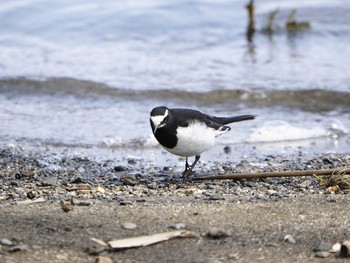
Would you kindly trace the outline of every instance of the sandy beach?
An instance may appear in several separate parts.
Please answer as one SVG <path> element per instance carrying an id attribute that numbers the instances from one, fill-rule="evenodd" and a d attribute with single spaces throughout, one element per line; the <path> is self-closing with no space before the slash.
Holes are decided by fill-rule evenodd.
<path id="1" fill-rule="evenodd" d="M 342 262 L 337 253 L 327 253 L 331 245 L 349 239 L 348 190 L 342 190 L 336 193 L 329 193 L 315 177 L 281 178 L 254 180 L 191 181 L 182 183 L 179 173 L 171 171 L 170 167 L 157 167 L 146 172 L 136 165 L 124 166 L 108 162 L 102 163 L 84 158 L 64 158 L 60 160 L 24 150 L 5 148 L 0 151 L 0 191 L 0 262 L 324 262 L 318 250 L 324 250 L 327 262 Z M 275 156 L 265 157 L 272 170 L 299 170 L 341 167 L 349 163 L 350 155 L 323 154 L 309 159 L 292 156 L 288 158 Z M 175 239 L 148 246 L 113 251 L 99 246 L 90 239 L 95 238 L 105 241 L 171 231 L 175 228 L 183 228 L 194 233 L 196 237 Z M 213 169 L 212 174 L 240 172 L 261 172 L 261 168 L 255 166 L 247 161 L 239 163 L 218 164 L 217 170 Z"/>

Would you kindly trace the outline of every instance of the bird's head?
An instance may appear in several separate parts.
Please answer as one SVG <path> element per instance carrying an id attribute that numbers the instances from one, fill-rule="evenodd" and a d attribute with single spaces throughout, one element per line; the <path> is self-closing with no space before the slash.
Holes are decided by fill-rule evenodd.
<path id="1" fill-rule="evenodd" d="M 157 130 L 165 126 L 166 126 L 168 120 L 169 114 L 169 110 L 168 108 L 164 106 L 160 106 L 153 109 L 150 114 L 150 123 L 154 134 L 155 134 Z"/>

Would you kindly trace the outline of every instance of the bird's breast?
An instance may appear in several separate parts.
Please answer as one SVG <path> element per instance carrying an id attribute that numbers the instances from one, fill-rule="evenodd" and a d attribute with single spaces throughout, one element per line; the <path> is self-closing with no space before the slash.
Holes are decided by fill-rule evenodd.
<path id="1" fill-rule="evenodd" d="M 171 148 L 165 148 L 170 152 L 176 155 L 187 157 L 192 156 L 199 155 L 203 152 L 213 147 L 215 143 L 215 138 L 218 134 L 223 132 L 217 131 L 205 125 L 198 122 L 194 122 L 186 127 L 179 127 L 176 129 L 177 143 L 175 147 Z"/>

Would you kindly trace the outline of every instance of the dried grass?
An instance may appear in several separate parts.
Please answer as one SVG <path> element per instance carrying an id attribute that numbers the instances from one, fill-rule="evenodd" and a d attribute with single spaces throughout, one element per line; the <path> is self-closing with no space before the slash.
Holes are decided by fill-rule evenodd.
<path id="1" fill-rule="evenodd" d="M 340 170 L 335 170 L 332 174 L 323 176 L 316 176 L 316 177 L 319 181 L 320 185 L 326 187 L 324 188 L 335 187 L 339 187 L 340 190 L 346 189 L 350 189 L 350 167 L 347 167 Z"/>

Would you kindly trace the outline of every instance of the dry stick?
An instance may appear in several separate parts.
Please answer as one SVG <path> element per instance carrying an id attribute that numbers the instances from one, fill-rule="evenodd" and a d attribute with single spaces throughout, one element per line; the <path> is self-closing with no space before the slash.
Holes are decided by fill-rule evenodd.
<path id="1" fill-rule="evenodd" d="M 235 180 L 244 179 L 258 179 L 272 177 L 286 177 L 309 176 L 315 176 L 313 175 L 321 176 L 330 175 L 337 172 L 341 171 L 346 172 L 350 172 L 350 168 L 348 167 L 342 167 L 344 168 L 339 168 L 320 170 L 316 170 L 294 171 L 286 171 L 274 172 L 252 173 L 242 173 L 223 175 L 212 176 L 200 177 L 196 177 L 192 179 L 195 180 L 212 180 L 216 179 L 220 180 L 227 179 L 237 179 Z"/>

